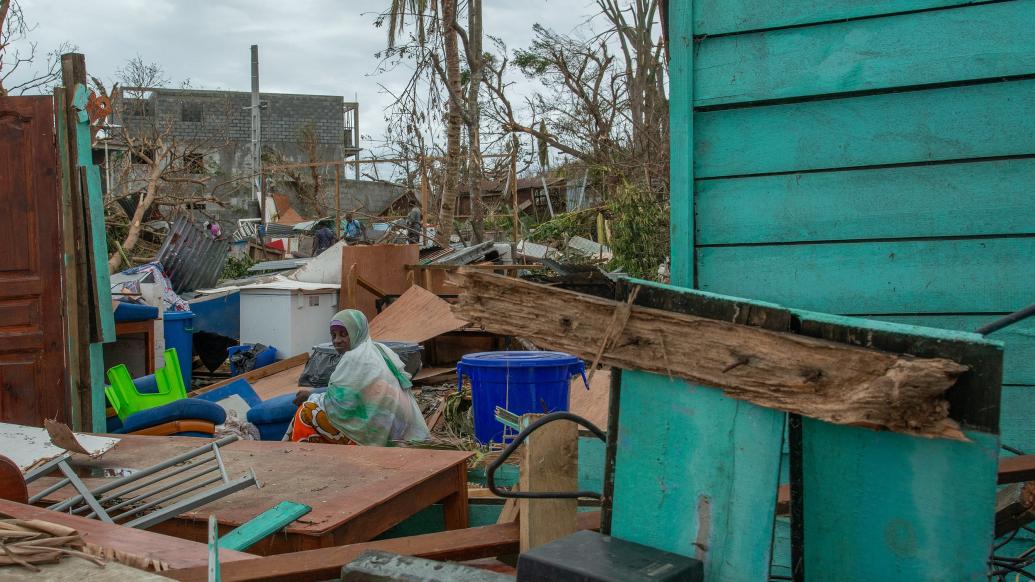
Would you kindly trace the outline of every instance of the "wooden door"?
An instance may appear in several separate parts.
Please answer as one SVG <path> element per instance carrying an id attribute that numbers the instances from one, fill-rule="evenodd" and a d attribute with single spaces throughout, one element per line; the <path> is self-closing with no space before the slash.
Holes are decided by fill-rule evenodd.
<path id="1" fill-rule="evenodd" d="M 69 402 L 64 366 L 66 345 L 62 313 L 59 165 L 54 132 L 54 113 L 52 97 L 0 97 L 0 421 L 41 426 L 44 418 L 55 418 L 68 422 Z"/>

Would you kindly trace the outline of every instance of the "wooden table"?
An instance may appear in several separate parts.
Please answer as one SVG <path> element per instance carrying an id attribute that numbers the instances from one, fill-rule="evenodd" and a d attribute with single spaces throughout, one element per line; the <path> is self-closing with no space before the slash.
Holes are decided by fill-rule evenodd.
<path id="1" fill-rule="evenodd" d="M 143 334 L 145 342 L 145 374 L 154 374 L 156 365 L 155 356 L 155 333 L 154 328 L 155 320 L 143 320 L 141 321 L 117 322 L 115 326 L 116 333 L 116 337 L 133 334 Z"/>
<path id="2" fill-rule="evenodd" d="M 254 470 L 261 488 L 249 488 L 156 526 L 150 530 L 196 541 L 207 541 L 207 516 L 215 513 L 222 535 L 282 501 L 289 500 L 310 505 L 313 510 L 277 534 L 250 548 L 249 552 L 264 555 L 298 551 L 367 541 L 434 503 L 443 503 L 446 529 L 467 528 L 467 452 L 262 441 L 237 441 L 219 449 L 231 478 L 237 478 L 250 468 Z M 95 461 L 76 455 L 74 465 L 93 468 L 144 468 L 211 441 L 203 438 L 119 435 L 124 440 Z M 29 495 L 53 482 L 49 477 L 33 482 Z M 86 478 L 91 488 L 102 483 L 104 478 Z"/>

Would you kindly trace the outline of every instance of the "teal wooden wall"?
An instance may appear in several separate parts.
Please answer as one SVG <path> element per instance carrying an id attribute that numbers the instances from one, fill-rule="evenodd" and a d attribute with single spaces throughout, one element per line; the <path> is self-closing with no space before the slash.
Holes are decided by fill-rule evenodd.
<path id="1" fill-rule="evenodd" d="M 980 2 L 949 0 L 691 0 L 670 2 L 672 207 L 673 284 L 799 308 L 965 332 L 1035 301 L 1035 52 L 1035 0 Z M 972 444 L 961 446 L 805 422 L 806 490 L 841 479 L 837 497 L 806 498 L 806 510 L 828 509 L 828 515 L 806 524 L 806 564 L 813 579 L 982 579 L 990 501 L 987 474 L 999 449 L 995 433 L 972 432 Z M 991 335 L 1005 344 L 1000 430 L 1003 443 L 1035 453 L 1035 322 L 1029 321 Z M 914 501 L 911 487 L 942 478 L 954 482 L 928 491 L 925 504 Z M 853 514 L 847 503 L 876 503 L 870 493 L 888 506 L 869 515 Z M 963 490 L 982 507 L 960 511 L 944 505 L 967 499 Z M 656 389 L 665 379 L 651 377 L 628 389 L 636 400 L 640 385 Z M 776 535 L 776 562 L 786 559 L 786 535 Z M 739 416 L 726 414 L 720 422 L 740 423 Z M 945 521 L 931 521 L 933 513 L 945 513 Z M 968 532 L 954 539 L 946 529 Z M 850 548 L 860 535 L 872 538 Z"/>

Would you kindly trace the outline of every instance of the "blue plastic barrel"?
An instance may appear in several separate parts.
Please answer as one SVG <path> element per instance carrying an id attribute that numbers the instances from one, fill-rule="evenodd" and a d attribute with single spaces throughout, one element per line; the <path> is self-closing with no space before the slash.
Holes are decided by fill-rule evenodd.
<path id="1" fill-rule="evenodd" d="M 188 393 L 191 389 L 191 384 L 193 353 L 193 312 L 187 311 L 166 311 L 163 315 L 163 323 L 166 349 L 175 347 L 180 365 L 185 387 Z"/>
<path id="2" fill-rule="evenodd" d="M 495 408 L 499 406 L 517 415 L 529 413 L 545 413 L 568 410 L 570 381 L 573 377 L 581 375 L 585 382 L 585 367 L 583 362 L 575 356 L 559 352 L 529 351 L 479 352 L 465 355 L 457 365 L 458 387 L 462 385 L 462 378 L 466 375 L 471 380 L 475 437 L 480 443 L 503 442 L 504 426 L 495 419 Z"/>
<path id="3" fill-rule="evenodd" d="M 272 346 L 267 346 L 267 348 L 258 354 L 255 359 L 255 364 L 253 369 L 257 369 L 276 362 L 276 348 Z M 228 357 L 243 351 L 245 352 L 251 350 L 255 344 L 241 344 L 237 346 L 232 346 L 227 349 Z M 242 372 L 238 370 L 236 365 L 231 360 L 230 365 L 231 374 L 235 376 Z"/>

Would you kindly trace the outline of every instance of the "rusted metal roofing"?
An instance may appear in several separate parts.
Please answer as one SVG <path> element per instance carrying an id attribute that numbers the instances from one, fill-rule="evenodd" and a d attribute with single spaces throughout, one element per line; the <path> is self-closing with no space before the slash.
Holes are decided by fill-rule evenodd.
<path id="1" fill-rule="evenodd" d="M 157 256 L 176 293 L 183 293 L 202 288 L 209 288 L 216 284 L 228 258 L 230 243 L 226 238 L 215 239 L 203 229 L 193 223 L 182 215 L 172 225 Z"/>

